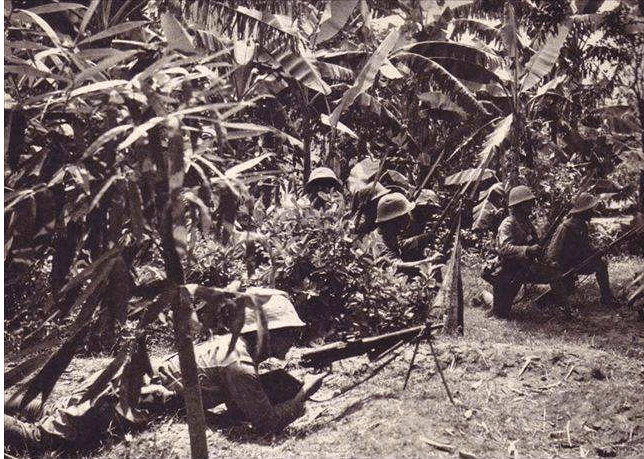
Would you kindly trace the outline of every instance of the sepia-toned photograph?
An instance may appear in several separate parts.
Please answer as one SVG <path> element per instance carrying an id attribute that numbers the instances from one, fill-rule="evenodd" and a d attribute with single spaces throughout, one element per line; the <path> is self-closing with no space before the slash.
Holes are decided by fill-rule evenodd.
<path id="1" fill-rule="evenodd" d="M 4 0 L 4 459 L 291 458 L 644 458 L 644 0 Z"/>

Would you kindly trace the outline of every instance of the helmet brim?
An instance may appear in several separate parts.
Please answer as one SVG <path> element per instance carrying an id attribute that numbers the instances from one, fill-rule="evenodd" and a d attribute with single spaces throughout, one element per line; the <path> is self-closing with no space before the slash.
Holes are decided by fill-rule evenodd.
<path id="1" fill-rule="evenodd" d="M 569 213 L 572 214 L 577 214 L 593 209 L 597 206 L 597 202 L 598 201 L 594 200 L 581 207 L 576 207 L 572 209 Z"/>
<path id="2" fill-rule="evenodd" d="M 390 214 L 383 218 L 378 218 L 374 221 L 377 223 L 382 223 L 393 220 L 397 218 L 405 215 L 410 213 L 415 207 L 415 203 L 407 203 L 404 209 L 401 209 L 397 212 Z"/>

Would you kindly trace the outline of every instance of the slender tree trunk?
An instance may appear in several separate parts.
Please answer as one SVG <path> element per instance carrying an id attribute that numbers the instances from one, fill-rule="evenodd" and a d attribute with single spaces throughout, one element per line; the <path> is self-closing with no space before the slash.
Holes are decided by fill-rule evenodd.
<path id="1" fill-rule="evenodd" d="M 167 178 L 163 187 L 165 205 L 159 231 L 161 239 L 162 256 L 164 260 L 167 278 L 172 286 L 171 298 L 173 317 L 175 343 L 179 359 L 182 378 L 184 403 L 186 408 L 192 459 L 206 459 L 208 455 L 207 443 L 205 431 L 205 419 L 193 345 L 190 333 L 189 321 L 191 313 L 190 306 L 181 293 L 182 286 L 186 281 L 180 258 L 179 249 L 186 250 L 181 219 L 183 214 L 180 193 L 183 183 L 183 142 L 178 120 L 169 125 L 168 133 L 169 141 L 166 161 L 159 161 L 160 171 Z"/>
<path id="2" fill-rule="evenodd" d="M 644 155 L 644 98 L 638 98 L 638 106 L 640 126 L 641 150 Z M 640 171 L 639 179 L 638 202 L 638 209 L 640 212 L 644 212 L 644 169 Z M 641 10 L 644 11 L 644 9 Z"/>
<path id="3" fill-rule="evenodd" d="M 303 143 L 304 147 L 303 154 L 303 186 L 305 186 L 309 178 L 311 171 L 311 151 L 312 129 L 310 117 L 307 112 L 303 120 Z"/>

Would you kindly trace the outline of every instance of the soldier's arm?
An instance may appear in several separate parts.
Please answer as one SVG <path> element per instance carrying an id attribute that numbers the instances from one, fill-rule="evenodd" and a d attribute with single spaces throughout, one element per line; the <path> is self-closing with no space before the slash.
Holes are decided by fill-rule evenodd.
<path id="1" fill-rule="evenodd" d="M 408 258 L 418 254 L 422 255 L 422 251 L 427 247 L 434 238 L 434 235 L 430 235 L 429 233 L 425 233 L 420 235 L 407 238 L 404 238 L 399 241 L 399 245 L 402 257 L 403 258 Z"/>
<path id="2" fill-rule="evenodd" d="M 304 414 L 304 398 L 296 396 L 292 399 L 280 404 L 272 404 L 261 383 L 259 377 L 251 365 L 240 363 L 225 368 L 224 380 L 229 398 L 226 403 L 238 409 L 244 419 L 250 422 L 255 430 L 259 432 L 278 432 Z"/>
<path id="3" fill-rule="evenodd" d="M 497 251 L 500 256 L 507 259 L 517 259 L 526 260 L 528 259 L 527 250 L 529 246 L 525 245 L 519 245 L 514 229 L 508 220 L 504 220 L 501 224 L 498 230 L 497 243 Z"/>
<path id="4" fill-rule="evenodd" d="M 564 249 L 566 245 L 566 239 L 568 238 L 569 228 L 566 222 L 562 222 L 556 230 L 548 247 L 547 252 L 547 259 L 549 263 L 556 267 L 561 267 L 563 261 Z"/>

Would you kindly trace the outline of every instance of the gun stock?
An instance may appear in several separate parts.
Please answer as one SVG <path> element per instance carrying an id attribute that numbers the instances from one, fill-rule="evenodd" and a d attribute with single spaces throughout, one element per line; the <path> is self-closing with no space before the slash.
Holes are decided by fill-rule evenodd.
<path id="1" fill-rule="evenodd" d="M 419 333 L 425 329 L 425 326 L 417 326 L 389 333 L 365 338 L 336 342 L 325 345 L 303 354 L 300 362 L 302 366 L 314 368 L 322 368 L 328 366 L 333 362 L 351 357 L 366 354 L 373 360 L 373 357 L 380 355 L 384 351 L 401 342 L 410 341 L 417 337 Z M 435 330 L 440 329 L 444 326 L 441 324 L 426 327 L 430 330 Z"/>

